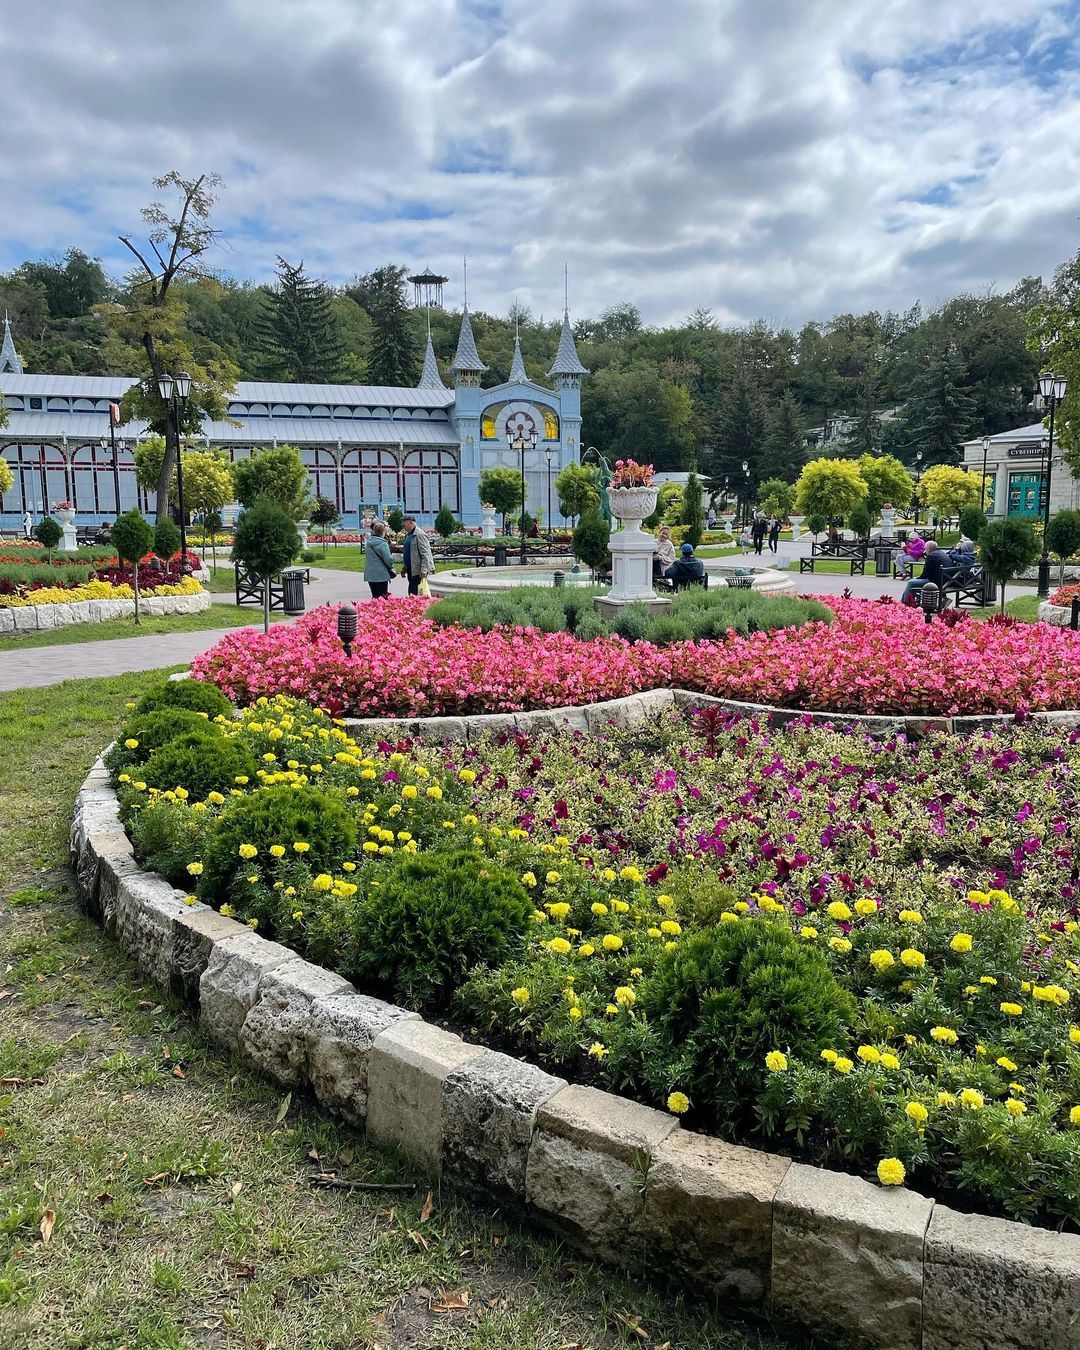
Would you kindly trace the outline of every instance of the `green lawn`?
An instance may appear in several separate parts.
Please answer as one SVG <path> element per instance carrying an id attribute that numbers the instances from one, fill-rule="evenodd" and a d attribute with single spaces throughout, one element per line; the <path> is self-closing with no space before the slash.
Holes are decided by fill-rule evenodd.
<path id="1" fill-rule="evenodd" d="M 119 638 L 133 638 L 152 635 L 247 626 L 262 623 L 261 611 L 255 607 L 244 607 L 215 603 L 208 610 L 193 614 L 180 614 L 161 616 L 143 616 L 138 626 L 130 619 L 111 620 L 99 623 L 75 625 L 22 635 L 14 634 L 0 636 L 0 652 Z M 284 618 L 282 614 L 273 614 L 270 619 L 275 622 Z"/>
<path id="2" fill-rule="evenodd" d="M 67 865 L 67 833 L 74 793 L 97 752 L 114 736 L 126 702 L 164 677 L 161 672 L 0 694 L 0 1008 L 0 1345 L 7 1347 L 125 1347 L 129 1350 L 262 1347 L 266 1350 L 371 1350 L 374 1346 L 482 1350 L 604 1350 L 669 1343 L 683 1350 L 782 1350 L 789 1344 L 664 1291 L 630 1282 L 516 1226 L 515 1216 L 458 1203 L 364 1142 L 362 1135 L 323 1116 L 306 1097 L 289 1098 L 204 1040 L 186 1010 L 138 976 L 117 945 L 75 909 Z M 416 1184 L 412 1191 L 392 1193 L 319 1190 L 309 1183 L 320 1173 L 362 1182 Z"/>

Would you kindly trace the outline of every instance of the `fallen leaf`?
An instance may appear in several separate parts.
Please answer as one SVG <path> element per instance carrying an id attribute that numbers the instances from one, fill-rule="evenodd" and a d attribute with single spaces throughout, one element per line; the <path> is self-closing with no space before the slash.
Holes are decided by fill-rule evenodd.
<path id="1" fill-rule="evenodd" d="M 152 1004 L 146 1000 L 140 1000 L 137 1004 L 137 1010 L 145 1010 L 151 1008 Z"/>
<path id="2" fill-rule="evenodd" d="M 185 1080 L 186 1076 L 184 1069 L 178 1064 L 173 1067 L 172 1072 L 173 1077 Z"/>
<path id="3" fill-rule="evenodd" d="M 432 1304 L 432 1311 L 436 1313 L 450 1313 L 467 1310 L 471 1304 L 468 1290 L 464 1290 L 459 1293 L 444 1293 L 441 1298 Z"/>
<path id="4" fill-rule="evenodd" d="M 321 1160 L 321 1156 L 314 1147 L 307 1152 L 307 1157 L 317 1162 Z"/>
<path id="5" fill-rule="evenodd" d="M 352 1148 L 347 1146 L 340 1151 L 339 1158 L 342 1164 L 346 1166 L 350 1165 L 354 1161 L 355 1153 Z"/>
<path id="6" fill-rule="evenodd" d="M 103 1192 L 94 1197 L 97 1204 L 104 1205 L 112 1202 L 113 1196 L 107 1192 Z"/>
<path id="7" fill-rule="evenodd" d="M 435 1210 L 435 1206 L 432 1192 L 429 1190 L 423 1205 L 420 1217 L 420 1222 L 425 1223 L 431 1218 Z"/>
<path id="8" fill-rule="evenodd" d="M 50 1241 L 53 1233 L 56 1217 L 55 1212 L 50 1209 L 44 1211 L 40 1223 L 39 1227 L 43 1243 L 47 1245 Z"/>
<path id="9" fill-rule="evenodd" d="M 417 1246 L 426 1251 L 430 1251 L 430 1245 L 424 1237 L 420 1234 L 411 1230 L 406 1230 L 406 1236 Z"/>
<path id="10" fill-rule="evenodd" d="M 254 1278 L 256 1272 L 256 1268 L 253 1264 L 246 1262 L 240 1262 L 230 1265 L 230 1272 L 235 1279 L 242 1280 L 249 1280 Z"/>
<path id="11" fill-rule="evenodd" d="M 643 1341 L 647 1341 L 648 1337 L 646 1332 L 640 1327 L 640 1317 L 636 1315 L 630 1316 L 616 1311 L 614 1315 L 617 1321 L 626 1327 Z"/>
<path id="12" fill-rule="evenodd" d="M 243 1187 L 242 1181 L 235 1181 L 230 1189 L 230 1198 L 235 1201 L 241 1192 Z"/>
<path id="13" fill-rule="evenodd" d="M 166 1179 L 168 1173 L 163 1171 L 153 1176 L 144 1178 L 142 1182 L 146 1185 L 154 1185 Z"/>
<path id="14" fill-rule="evenodd" d="M 290 1091 L 284 1096 L 279 1105 L 275 1120 L 275 1124 L 280 1124 L 285 1118 L 290 1108 L 292 1101 L 292 1092 Z"/>

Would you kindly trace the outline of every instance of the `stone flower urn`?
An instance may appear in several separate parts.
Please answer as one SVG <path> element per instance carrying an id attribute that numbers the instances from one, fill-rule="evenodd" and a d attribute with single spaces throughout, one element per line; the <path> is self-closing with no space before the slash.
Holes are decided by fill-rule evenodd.
<path id="1" fill-rule="evenodd" d="M 609 488 L 609 500 L 612 514 L 620 523 L 621 528 L 611 534 L 609 545 L 612 558 L 612 584 L 608 595 L 595 597 L 594 603 L 600 612 L 610 617 L 627 604 L 642 603 L 661 612 L 669 608 L 669 601 L 657 595 L 653 587 L 652 556 L 657 543 L 655 537 L 641 529 L 641 522 L 655 511 L 658 494 L 658 487 L 636 487 Z"/>
<path id="2" fill-rule="evenodd" d="M 883 506 L 880 513 L 881 523 L 881 534 L 883 539 L 891 539 L 896 537 L 896 511 L 894 507 L 888 506 Z"/>
<path id="3" fill-rule="evenodd" d="M 792 539 L 796 540 L 802 537 L 802 528 L 805 518 L 803 515 L 791 515 L 788 517 L 792 532 Z"/>
<path id="4" fill-rule="evenodd" d="M 735 520 L 735 513 L 730 511 L 721 513 L 721 517 L 725 530 L 728 534 L 732 534 Z"/>
<path id="5" fill-rule="evenodd" d="M 54 518 L 62 527 L 62 538 L 59 545 L 59 551 L 66 552 L 76 552 L 78 547 L 76 532 L 74 527 L 75 513 L 74 509 L 57 507 L 52 514 Z"/>
<path id="6" fill-rule="evenodd" d="M 640 523 L 655 512 L 658 495 L 658 487 L 641 487 L 609 488 L 609 499 L 612 515 L 620 521 L 623 530 L 640 531 Z"/>
<path id="7" fill-rule="evenodd" d="M 305 519 L 297 520 L 297 528 L 300 540 L 301 548 L 308 548 L 308 533 L 311 524 L 310 520 Z"/>
<path id="8" fill-rule="evenodd" d="M 481 510 L 482 537 L 486 539 L 493 539 L 497 536 L 496 511 L 495 506 L 484 503 Z"/>

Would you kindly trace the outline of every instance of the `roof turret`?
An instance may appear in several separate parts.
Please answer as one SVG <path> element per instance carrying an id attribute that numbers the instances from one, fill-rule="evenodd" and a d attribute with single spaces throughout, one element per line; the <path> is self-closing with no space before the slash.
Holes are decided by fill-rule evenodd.
<path id="1" fill-rule="evenodd" d="M 479 357 L 474 338 L 468 310 L 464 309 L 456 352 L 450 368 L 452 372 L 463 374 L 468 373 L 479 374 L 487 370 L 488 366 Z"/>
<path id="2" fill-rule="evenodd" d="M 11 373 L 20 375 L 24 373 L 22 362 L 15 348 L 11 332 L 9 318 L 5 310 L 3 339 L 0 345 L 0 373 Z"/>
<path id="3" fill-rule="evenodd" d="M 426 347 L 422 370 L 417 388 L 423 389 L 428 388 L 435 389 L 445 389 L 433 348 L 431 335 L 429 330 L 427 337 Z"/>
<path id="4" fill-rule="evenodd" d="M 509 377 L 510 383 L 527 383 L 529 380 L 522 356 L 519 337 L 516 333 L 515 338 L 514 352 Z"/>
<path id="5" fill-rule="evenodd" d="M 587 375 L 588 371 L 580 361 L 569 321 L 568 310 L 564 310 L 564 316 L 557 353 L 554 361 L 548 372 L 548 376 L 563 375 Z"/>

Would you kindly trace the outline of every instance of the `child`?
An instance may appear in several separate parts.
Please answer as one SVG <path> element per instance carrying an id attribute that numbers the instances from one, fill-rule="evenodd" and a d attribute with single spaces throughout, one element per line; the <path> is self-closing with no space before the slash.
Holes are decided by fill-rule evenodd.
<path id="1" fill-rule="evenodd" d="M 740 542 L 744 555 L 748 554 L 753 546 L 752 534 L 749 525 L 745 525 L 740 538 Z"/>

